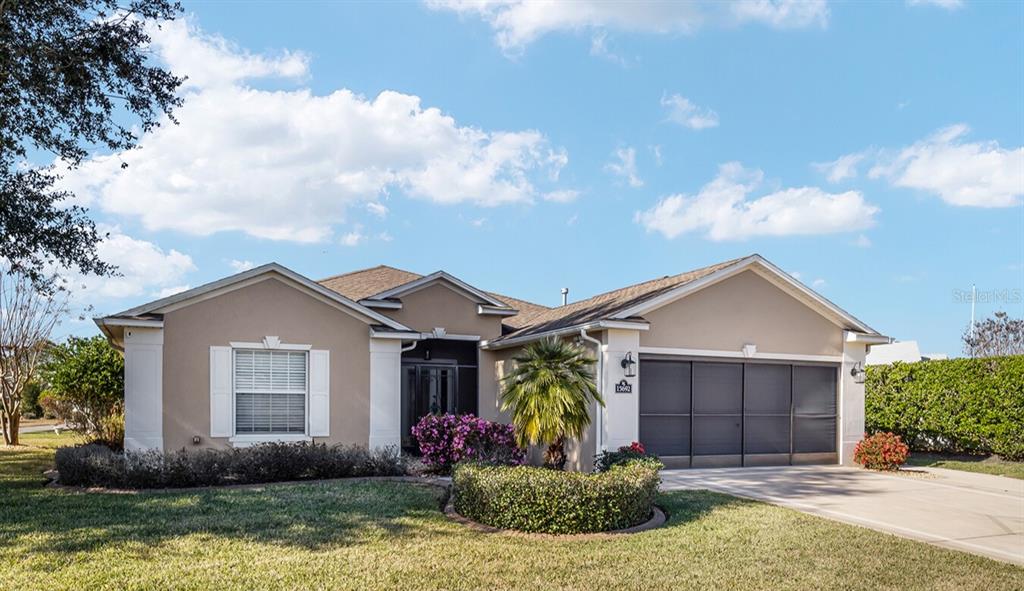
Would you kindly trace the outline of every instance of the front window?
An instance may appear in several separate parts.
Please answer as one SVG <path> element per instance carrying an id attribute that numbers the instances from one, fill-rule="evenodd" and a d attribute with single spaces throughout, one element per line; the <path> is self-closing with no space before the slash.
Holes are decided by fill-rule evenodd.
<path id="1" fill-rule="evenodd" d="M 234 350 L 234 361 L 235 434 L 304 434 L 306 429 L 307 365 L 307 351 Z"/>

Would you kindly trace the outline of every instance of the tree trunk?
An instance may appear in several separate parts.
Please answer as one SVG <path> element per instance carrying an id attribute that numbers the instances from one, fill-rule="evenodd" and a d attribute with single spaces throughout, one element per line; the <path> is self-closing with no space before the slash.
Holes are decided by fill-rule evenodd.
<path id="1" fill-rule="evenodd" d="M 10 438 L 9 445 L 20 445 L 20 435 L 19 431 L 21 418 L 20 415 L 20 408 L 18 408 L 15 413 L 11 416 L 9 421 L 10 433 Z"/>
<path id="2" fill-rule="evenodd" d="M 557 470 L 564 470 L 567 459 L 564 449 L 564 438 L 560 436 L 553 442 L 549 446 L 545 452 L 544 457 L 544 463 L 546 467 Z"/>

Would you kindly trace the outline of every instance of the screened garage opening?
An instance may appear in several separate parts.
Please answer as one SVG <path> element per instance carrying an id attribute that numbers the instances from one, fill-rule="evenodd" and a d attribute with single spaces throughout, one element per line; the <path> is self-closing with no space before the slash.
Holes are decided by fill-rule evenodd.
<path id="1" fill-rule="evenodd" d="M 832 364 L 750 363 L 641 357 L 639 376 L 639 438 L 648 450 L 662 457 L 668 467 L 710 467 L 837 463 L 837 366 Z"/>

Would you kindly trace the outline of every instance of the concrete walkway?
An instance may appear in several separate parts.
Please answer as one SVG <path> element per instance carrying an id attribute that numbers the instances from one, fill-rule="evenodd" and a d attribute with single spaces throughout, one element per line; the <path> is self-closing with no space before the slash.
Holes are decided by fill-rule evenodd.
<path id="1" fill-rule="evenodd" d="M 706 489 L 769 502 L 802 511 L 959 550 L 1024 565 L 1024 480 L 934 468 L 916 468 L 905 474 L 888 474 L 836 466 L 789 467 L 668 470 L 662 472 L 662 490 Z"/>

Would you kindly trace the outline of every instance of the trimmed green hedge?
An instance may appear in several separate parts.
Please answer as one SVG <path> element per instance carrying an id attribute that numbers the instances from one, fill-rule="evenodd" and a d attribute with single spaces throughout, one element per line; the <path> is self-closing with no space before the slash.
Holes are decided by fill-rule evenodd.
<path id="1" fill-rule="evenodd" d="M 867 367 L 866 383 L 866 427 L 868 432 L 890 431 L 899 435 L 913 450 L 961 453 L 995 453 L 1007 459 L 1024 460 L 1024 356 L 990 358 L 938 360 Z"/>
<path id="2" fill-rule="evenodd" d="M 460 514 L 477 522 L 499 528 L 541 533 L 569 534 L 607 531 L 629 527 L 649 519 L 660 481 L 657 468 L 649 462 L 616 466 L 605 472 L 594 474 L 561 471 L 527 466 L 488 466 L 473 464 L 460 464 L 454 472 L 454 508 Z"/>
<path id="3" fill-rule="evenodd" d="M 404 459 L 394 450 L 371 450 L 358 446 L 312 444 L 266 443 L 238 449 L 185 449 L 174 451 L 116 452 L 103 445 L 93 444 L 57 448 L 55 460 L 60 484 L 134 489 L 191 487 L 369 476 L 399 476 L 407 473 Z"/>

